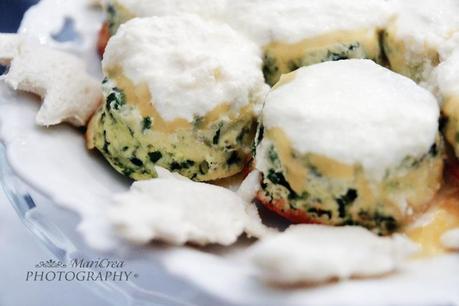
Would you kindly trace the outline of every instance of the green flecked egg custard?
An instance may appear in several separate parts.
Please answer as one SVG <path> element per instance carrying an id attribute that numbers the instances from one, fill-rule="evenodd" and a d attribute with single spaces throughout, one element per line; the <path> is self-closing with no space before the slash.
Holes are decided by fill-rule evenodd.
<path id="1" fill-rule="evenodd" d="M 362 225 L 381 234 L 391 233 L 399 229 L 416 214 L 423 211 L 441 185 L 443 165 L 443 143 L 438 131 L 439 107 L 433 95 L 408 79 L 394 73 L 368 60 L 343 60 L 304 67 L 283 77 L 268 95 L 262 115 L 263 126 L 257 134 L 256 167 L 263 175 L 262 189 L 258 195 L 258 200 L 269 208 L 294 222 L 308 222 L 335 225 Z"/>
<path id="2" fill-rule="evenodd" d="M 137 180 L 155 177 L 155 166 L 160 166 L 198 181 L 207 181 L 231 176 L 241 171 L 251 158 L 251 149 L 256 129 L 257 113 L 266 89 L 261 71 L 261 61 L 256 46 L 225 25 L 203 20 L 196 16 L 183 15 L 174 17 L 155 17 L 131 20 L 125 24 L 109 42 L 103 60 L 103 67 L 106 78 L 103 83 L 105 103 L 92 119 L 87 132 L 88 146 L 99 150 L 115 169 L 125 175 Z"/>
<path id="3" fill-rule="evenodd" d="M 441 1 L 431 0 L 425 0 L 421 1 L 413 0 L 396 1 L 398 8 L 398 14 L 390 23 L 385 30 L 384 36 L 382 41 L 384 50 L 390 64 L 391 70 L 409 77 L 419 83 L 427 81 L 432 71 L 445 57 L 445 50 L 441 50 L 447 46 L 447 41 L 459 33 L 459 1 L 455 0 L 445 0 Z"/>
<path id="4" fill-rule="evenodd" d="M 227 22 L 252 39 L 262 48 L 264 61 L 263 70 L 267 84 L 273 85 L 279 80 L 281 75 L 295 70 L 301 67 L 324 62 L 355 58 L 360 59 L 371 59 L 378 63 L 383 63 L 383 56 L 380 41 L 382 31 L 387 23 L 394 14 L 394 8 L 391 2 L 383 0 L 355 0 L 351 1 L 331 0 L 290 0 L 286 1 L 270 0 L 233 0 L 227 2 Z"/>

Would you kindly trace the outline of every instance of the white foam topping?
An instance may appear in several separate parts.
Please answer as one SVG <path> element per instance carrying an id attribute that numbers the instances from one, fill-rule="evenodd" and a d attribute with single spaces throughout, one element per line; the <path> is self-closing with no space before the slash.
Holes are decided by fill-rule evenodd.
<path id="1" fill-rule="evenodd" d="M 256 244 L 249 252 L 263 279 L 273 282 L 287 285 L 301 283 L 315 283 L 327 281 L 334 279 L 347 279 L 353 277 L 375 277 L 395 271 L 408 256 L 417 250 L 416 246 L 408 240 L 400 236 L 388 237 L 380 237 L 361 227 L 330 227 L 319 225 L 299 225 L 292 226 L 283 233 L 267 237 Z"/>
<path id="2" fill-rule="evenodd" d="M 235 242 L 240 235 L 245 232 L 250 236 L 261 237 L 271 232 L 261 223 L 257 208 L 234 192 L 219 186 L 195 182 L 163 169 L 158 169 L 158 178 L 150 180 L 133 183 L 129 192 L 114 196 L 115 205 L 109 212 L 109 217 L 120 235 L 131 242 L 143 244 L 153 240 L 166 242 L 171 244 L 180 245 L 187 243 L 192 243 L 200 245 L 214 244 L 229 245 Z"/>
<path id="3" fill-rule="evenodd" d="M 443 246 L 451 250 L 455 250 L 459 251 L 459 228 L 457 228 L 452 230 L 451 230 L 442 235 L 441 240 Z"/>
<path id="4" fill-rule="evenodd" d="M 345 60 L 347 61 L 329 62 L 302 68 L 297 71 L 293 80 L 271 91 L 267 98 L 263 114 L 263 121 L 266 129 L 273 128 L 281 128 L 292 143 L 294 149 L 300 153 L 314 153 L 325 156 L 347 164 L 361 164 L 372 179 L 381 180 L 387 169 L 398 165 L 408 156 L 418 158 L 427 153 L 434 143 L 438 129 L 439 107 L 433 95 L 410 80 L 368 60 Z"/>
<path id="5" fill-rule="evenodd" d="M 196 115 L 203 116 L 222 103 L 230 103 L 236 110 L 248 104 L 250 100 L 261 100 L 267 90 L 261 70 L 261 60 L 257 46 L 233 30 L 227 25 L 204 20 L 192 15 L 163 17 L 137 18 L 122 25 L 117 33 L 109 42 L 103 60 L 103 66 L 105 71 L 116 66 L 121 66 L 125 75 L 136 85 L 147 84 L 156 108 L 165 120 L 183 118 L 192 121 Z"/>
<path id="6" fill-rule="evenodd" d="M 432 80 L 433 82 L 432 87 L 438 91 L 439 96 L 444 99 L 453 98 L 459 97 L 459 48 L 454 53 L 438 66 L 434 69 Z"/>
<path id="7" fill-rule="evenodd" d="M 351 1 L 333 0 L 286 0 L 282 1 L 274 0 L 232 0 L 227 3 L 226 19 L 233 27 L 244 32 L 255 41 L 263 46 L 273 41 L 293 43 L 312 37 L 337 31 L 356 30 L 361 30 L 384 26 L 393 14 L 393 6 L 389 1 L 381 0 L 355 0 Z"/>
<path id="8" fill-rule="evenodd" d="M 219 18 L 224 11 L 226 0 L 148 0 L 114 0 L 114 2 L 119 4 L 137 17 L 141 17 L 164 16 L 185 13 L 195 14 L 207 18 Z"/>
<path id="9" fill-rule="evenodd" d="M 102 97 L 102 92 L 99 80 L 87 74 L 85 62 L 74 55 L 40 44 L 34 40 L 18 34 L 0 34 L 0 62 L 9 65 L 8 73 L 1 78 L 13 89 L 30 92 L 38 95 L 44 100 L 36 117 L 36 124 L 47 126 L 59 124 L 65 121 L 77 126 L 84 126 L 100 104 Z"/>
<path id="10" fill-rule="evenodd" d="M 454 33 L 459 31 L 459 0 L 421 0 L 396 0 L 395 2 L 399 13 L 396 22 L 396 34 L 402 39 L 407 40 L 409 48 L 417 49 L 422 48 L 427 44 L 435 48 L 440 48 Z"/>

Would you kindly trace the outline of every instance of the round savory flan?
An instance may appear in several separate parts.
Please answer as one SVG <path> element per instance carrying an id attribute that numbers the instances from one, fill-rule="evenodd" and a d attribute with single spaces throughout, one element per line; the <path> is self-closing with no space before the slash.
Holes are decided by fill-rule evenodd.
<path id="1" fill-rule="evenodd" d="M 143 17 L 164 16 L 181 14 L 186 13 L 199 15 L 204 18 L 217 19 L 222 13 L 225 6 L 226 0 L 141 0 L 109 0 L 106 7 L 107 15 L 107 20 L 111 35 L 115 34 L 120 25 L 136 17 Z"/>
<path id="2" fill-rule="evenodd" d="M 384 49 L 390 65 L 391 70 L 409 77 L 419 83 L 428 79 L 432 69 L 438 65 L 441 61 L 441 48 L 454 34 L 459 32 L 459 0 L 444 0 L 440 1 L 432 0 L 396 0 L 398 14 L 388 26 L 384 33 L 383 42 Z"/>
<path id="3" fill-rule="evenodd" d="M 267 97 L 261 117 L 262 124 L 257 135 L 256 168 L 263 173 L 262 188 L 258 195 L 258 200 L 269 208 L 292 221 L 300 223 L 317 223 L 333 225 L 361 225 L 383 234 L 393 232 L 401 226 L 413 215 L 423 210 L 441 185 L 444 147 L 438 131 L 439 107 L 433 95 L 410 80 L 368 60 L 343 60 L 312 65 L 283 76 Z"/>
<path id="4" fill-rule="evenodd" d="M 91 121 L 87 134 L 88 147 L 97 148 L 118 171 L 136 180 L 155 177 L 155 166 L 160 166 L 198 181 L 207 181 L 231 176 L 241 171 L 251 157 L 251 150 L 257 123 L 257 115 L 267 90 L 261 70 L 262 61 L 257 46 L 225 24 L 206 21 L 194 15 L 179 15 L 134 19 L 122 25 L 117 33 L 109 42 L 103 60 L 105 103 Z"/>
<path id="5" fill-rule="evenodd" d="M 264 51 L 264 74 L 268 84 L 273 85 L 278 81 L 281 75 L 295 70 L 300 67 L 322 62 L 353 58 L 364 58 L 371 59 L 379 63 L 383 61 L 380 43 L 380 34 L 394 12 L 392 4 L 388 1 L 382 0 L 355 0 L 351 1 L 331 0 L 289 0 L 285 1 L 271 0 L 233 0 L 227 2 L 226 20 L 236 29 L 246 34 L 258 44 Z"/>

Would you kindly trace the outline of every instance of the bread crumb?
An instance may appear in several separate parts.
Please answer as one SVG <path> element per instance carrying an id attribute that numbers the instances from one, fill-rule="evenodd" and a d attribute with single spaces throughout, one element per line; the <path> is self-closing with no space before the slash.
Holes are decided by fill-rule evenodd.
<path id="1" fill-rule="evenodd" d="M 36 118 L 37 124 L 44 126 L 56 125 L 64 122 L 68 122 L 76 126 L 85 126 L 89 119 L 99 106 L 102 100 L 102 92 L 100 82 L 88 74 L 85 69 L 85 62 L 73 55 L 59 51 L 24 38 L 17 34 L 0 34 L 0 62 L 9 66 L 8 73 L 2 78 L 11 88 L 36 94 L 42 98 L 43 102 Z"/>

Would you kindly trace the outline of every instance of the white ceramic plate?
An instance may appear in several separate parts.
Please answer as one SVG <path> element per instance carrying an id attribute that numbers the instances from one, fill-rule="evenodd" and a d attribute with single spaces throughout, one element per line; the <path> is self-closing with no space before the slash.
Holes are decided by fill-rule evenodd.
<path id="1" fill-rule="evenodd" d="M 0 83 L 0 140 L 5 145 L 0 148 L 1 183 L 25 225 L 48 247 L 56 258 L 63 261 L 84 257 L 90 259 L 106 256 L 126 259 L 127 265 L 140 276 L 131 282 L 121 283 L 88 284 L 91 288 L 115 305 L 180 305 L 184 304 L 201 305 L 393 305 L 459 305 L 459 256 L 453 255 L 434 258 L 429 260 L 413 262 L 404 267 L 401 272 L 381 279 L 351 281 L 313 288 L 282 289 L 270 287 L 256 279 L 253 271 L 246 261 L 243 251 L 248 241 L 241 241 L 231 248 L 213 247 L 202 249 L 169 247 L 153 244 L 143 248 L 135 248 L 117 237 L 107 221 L 105 213 L 110 204 L 109 195 L 129 189 L 130 181 L 120 176 L 97 154 L 86 151 L 82 133 L 68 126 L 45 128 L 34 125 L 34 117 L 39 105 L 37 99 L 32 96 L 13 92 Z M 58 0 L 43 0 L 27 13 L 21 27 L 21 32 L 38 38 L 43 43 L 75 53 L 86 60 L 92 74 L 100 77 L 100 64 L 95 51 L 95 43 L 102 16 L 101 12 L 87 7 L 85 0 L 62 1 Z M 59 42 L 54 39 L 65 24 L 70 28 L 70 41 Z"/>

